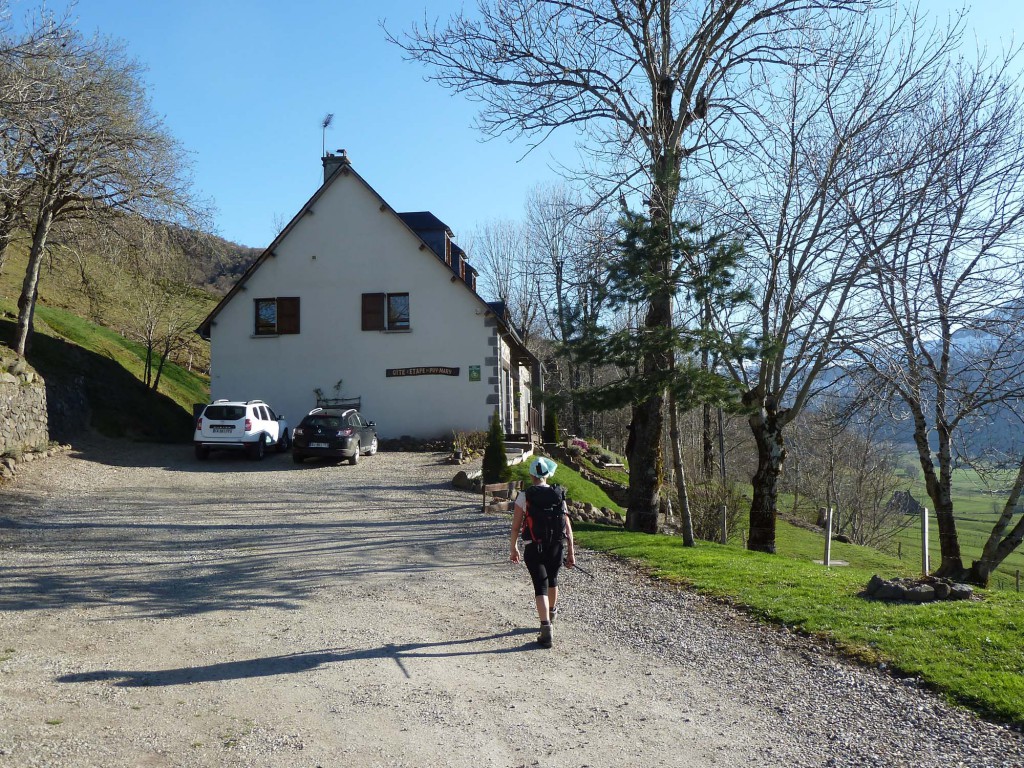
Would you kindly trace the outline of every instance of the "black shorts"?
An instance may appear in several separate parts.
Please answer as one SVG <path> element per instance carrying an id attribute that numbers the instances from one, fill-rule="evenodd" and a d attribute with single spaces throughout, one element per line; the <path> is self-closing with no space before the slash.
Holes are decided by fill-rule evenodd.
<path id="1" fill-rule="evenodd" d="M 542 553 L 538 553 L 536 543 L 527 542 L 524 553 L 524 559 L 534 585 L 536 596 L 546 595 L 549 588 L 557 587 L 557 579 L 559 570 L 562 564 L 564 551 L 564 542 L 552 547 L 546 547 Z"/>

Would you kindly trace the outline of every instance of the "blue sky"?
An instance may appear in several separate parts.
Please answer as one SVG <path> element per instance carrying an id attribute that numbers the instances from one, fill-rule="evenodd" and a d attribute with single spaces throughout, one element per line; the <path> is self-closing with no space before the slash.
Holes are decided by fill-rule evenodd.
<path id="1" fill-rule="evenodd" d="M 431 210 L 465 239 L 476 224 L 490 219 L 520 217 L 525 193 L 540 180 L 554 180 L 552 151 L 575 156 L 571 138 L 519 160 L 528 149 L 502 139 L 484 142 L 471 125 L 476 110 L 469 102 L 423 80 L 424 69 L 402 59 L 400 49 L 386 42 L 378 21 L 386 17 L 389 27 L 403 29 L 425 13 L 423 1 L 387 0 L 379 3 L 351 2 L 236 0 L 80 0 L 73 14 L 82 32 L 98 31 L 126 42 L 128 51 L 148 68 L 147 79 L 154 112 L 162 116 L 171 133 L 192 153 L 196 187 L 215 202 L 218 234 L 255 248 L 269 245 L 281 220 L 287 222 L 321 182 L 322 117 L 330 112 L 336 115 L 327 133 L 327 150 L 346 149 L 357 171 L 397 210 Z M 458 5 L 433 3 L 431 14 L 445 14 Z"/>
<path id="2" fill-rule="evenodd" d="M 525 156 L 527 145 L 500 138 L 485 142 L 472 126 L 476 106 L 424 80 L 421 66 L 402 60 L 400 49 L 386 42 L 379 21 L 398 31 L 424 16 L 425 0 L 384 0 L 380 2 L 300 0 L 80 0 L 73 13 L 83 33 L 99 32 L 125 41 L 129 52 L 149 68 L 147 77 L 153 108 L 192 156 L 197 189 L 215 203 L 218 235 L 254 248 L 268 245 L 277 231 L 315 190 L 322 179 L 320 122 L 326 113 L 335 113 L 334 124 L 327 132 L 327 150 L 346 148 L 355 168 L 396 210 L 430 210 L 450 226 L 464 243 L 475 226 L 497 218 L 519 218 L 527 192 L 538 183 L 557 182 L 556 163 L 576 165 L 574 136 L 569 133 Z M 981 0 L 972 4 L 972 21 L 981 40 L 1007 41 L 1024 16 L 1015 3 Z M 428 17 L 443 19 L 463 3 L 447 0 L 429 3 Z M 960 5 L 946 0 L 924 0 L 921 6 L 938 11 Z"/>

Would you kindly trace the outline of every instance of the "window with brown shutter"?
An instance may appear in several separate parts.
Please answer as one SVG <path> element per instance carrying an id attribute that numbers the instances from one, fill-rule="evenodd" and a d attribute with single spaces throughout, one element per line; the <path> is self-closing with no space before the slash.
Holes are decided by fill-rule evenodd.
<path id="1" fill-rule="evenodd" d="M 278 297 L 277 302 L 277 332 L 280 334 L 298 334 L 300 331 L 300 299 L 297 297 Z"/>
<path id="2" fill-rule="evenodd" d="M 385 312 L 387 295 L 383 293 L 370 293 L 368 294 L 362 294 L 362 330 L 366 331 L 373 330 L 385 330 Z"/>
<path id="3" fill-rule="evenodd" d="M 255 325 L 254 334 L 260 336 L 269 336 L 283 334 L 298 334 L 300 330 L 300 299 L 296 297 L 280 297 L 276 298 L 260 298 L 255 300 Z"/>
<path id="4" fill-rule="evenodd" d="M 409 293 L 373 293 L 371 294 L 362 294 L 362 330 L 391 331 L 407 331 L 411 329 Z"/>

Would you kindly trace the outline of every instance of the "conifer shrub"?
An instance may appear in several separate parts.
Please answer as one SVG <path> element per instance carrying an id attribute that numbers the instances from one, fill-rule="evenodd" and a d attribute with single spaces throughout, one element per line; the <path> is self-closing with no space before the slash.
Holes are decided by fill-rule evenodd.
<path id="1" fill-rule="evenodd" d="M 549 443 L 559 443 L 559 432 L 557 410 L 551 409 L 546 415 L 545 429 L 544 434 L 544 442 Z"/>
<path id="2" fill-rule="evenodd" d="M 498 415 L 496 412 L 492 417 L 487 439 L 482 465 L 483 482 L 487 484 L 511 481 L 511 471 L 507 463 L 503 429 Z"/>

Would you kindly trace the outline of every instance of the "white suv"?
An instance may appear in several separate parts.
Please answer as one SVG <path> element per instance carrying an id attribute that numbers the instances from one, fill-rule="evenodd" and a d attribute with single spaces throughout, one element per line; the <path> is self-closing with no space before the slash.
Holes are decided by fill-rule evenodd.
<path id="1" fill-rule="evenodd" d="M 259 460 L 263 458 L 268 447 L 275 446 L 278 452 L 285 452 L 291 443 L 287 422 L 278 415 L 262 400 L 232 401 L 221 399 L 205 406 L 195 420 L 194 445 L 197 458 L 201 460 L 208 458 L 210 450 L 245 450 L 251 458 Z"/>

